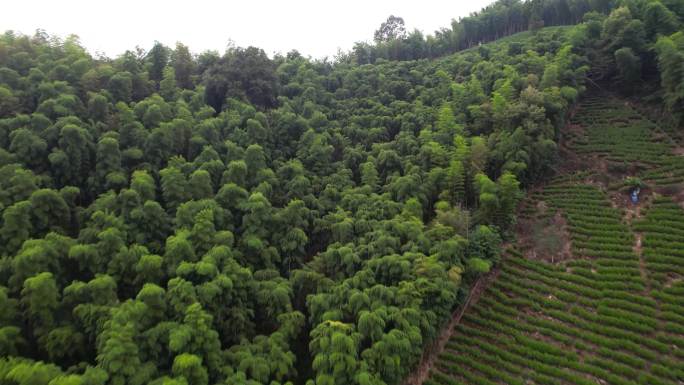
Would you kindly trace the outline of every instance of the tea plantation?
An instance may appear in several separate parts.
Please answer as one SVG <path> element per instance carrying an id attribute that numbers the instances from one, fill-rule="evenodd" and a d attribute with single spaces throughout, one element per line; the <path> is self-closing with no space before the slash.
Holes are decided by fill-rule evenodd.
<path id="1" fill-rule="evenodd" d="M 527 258 L 512 246 L 493 281 L 475 304 L 468 309 L 431 369 L 426 385 L 555 384 L 604 384 L 627 385 L 681 384 L 684 379 L 684 211 L 676 201 L 680 183 L 684 177 L 684 158 L 676 155 L 677 141 L 662 139 L 666 134 L 623 101 L 607 95 L 598 95 L 584 100 L 571 121 L 580 128 L 565 136 L 567 147 L 584 157 L 596 157 L 592 168 L 559 175 L 542 189 L 529 194 L 522 211 L 523 216 L 544 218 L 559 211 L 567 222 L 573 258 L 555 263 Z M 634 204 L 627 199 L 628 188 L 622 181 L 626 175 L 644 180 L 640 203 Z M 606 185 L 596 181 L 610 179 Z M 537 210 L 543 201 L 544 212 Z"/>

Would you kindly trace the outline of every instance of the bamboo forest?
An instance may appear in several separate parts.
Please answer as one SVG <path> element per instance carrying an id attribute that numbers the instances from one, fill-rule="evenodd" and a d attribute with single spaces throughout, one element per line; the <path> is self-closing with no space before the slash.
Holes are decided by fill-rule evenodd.
<path id="1" fill-rule="evenodd" d="M 676 385 L 684 383 L 684 0 L 500 0 L 431 34 L 406 30 L 403 17 L 390 16 L 369 39 L 331 58 L 315 59 L 295 50 L 273 56 L 254 46 L 199 52 L 183 44 L 133 47 L 115 58 L 89 52 L 75 35 L 60 37 L 42 31 L 2 31 L 0 43 L 0 385 Z"/>

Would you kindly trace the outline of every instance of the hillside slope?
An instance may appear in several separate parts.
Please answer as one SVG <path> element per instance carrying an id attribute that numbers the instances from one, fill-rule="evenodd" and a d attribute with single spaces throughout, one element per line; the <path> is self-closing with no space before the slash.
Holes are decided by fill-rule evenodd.
<path id="1" fill-rule="evenodd" d="M 499 259 L 501 239 L 511 225 L 522 185 L 546 175 L 555 161 L 557 131 L 583 88 L 587 59 L 568 40 L 584 29 L 558 27 L 526 33 L 440 59 L 358 65 L 309 61 L 296 53 L 272 59 L 255 47 L 231 49 L 222 56 L 209 53 L 194 59 L 181 44 L 174 51 L 157 44 L 145 55 L 129 52 L 116 59 L 93 58 L 73 39 L 62 42 L 39 34 L 29 37 L 8 32 L 0 37 L 0 143 L 0 303 L 6 312 L 0 319 L 0 381 L 39 374 L 47 382 L 67 376 L 92 384 L 236 384 L 397 385 L 417 365 L 426 345 L 433 341 L 474 280 Z"/>
<path id="2" fill-rule="evenodd" d="M 32 37 L 9 31 L 0 36 L 0 310 L 0 385 L 398 385 L 411 373 L 465 298 L 477 299 L 471 286 L 501 262 L 502 245 L 512 239 L 522 190 L 533 188 L 521 227 L 520 253 L 538 260 L 552 251 L 551 265 L 519 259 L 504 264 L 498 297 L 488 293 L 476 306 L 488 314 L 500 310 L 486 301 L 498 301 L 517 318 L 517 303 L 532 318 L 554 310 L 608 328 L 607 336 L 632 349 L 642 334 L 651 333 L 649 362 L 636 370 L 665 378 L 674 357 L 656 343 L 676 334 L 680 312 L 661 304 L 667 293 L 678 253 L 677 220 L 667 220 L 664 234 L 649 218 L 678 217 L 677 208 L 651 196 L 653 210 L 622 210 L 626 175 L 641 175 L 660 194 L 672 194 L 683 175 L 677 144 L 620 102 L 603 95 L 587 100 L 571 128 L 561 133 L 589 83 L 608 80 L 625 94 L 647 85 L 674 126 L 682 121 L 684 80 L 682 73 L 684 9 L 672 0 L 636 0 L 605 13 L 586 12 L 583 23 L 570 27 L 539 28 L 541 23 L 520 24 L 533 30 L 485 44 L 503 34 L 478 28 L 451 35 L 468 37 L 467 50 L 430 60 L 357 62 L 342 55 L 333 62 L 307 59 L 296 51 L 270 57 L 258 47 L 231 47 L 223 54 L 209 51 L 196 56 L 180 42 L 173 48 L 157 43 L 147 52 L 136 48 L 116 58 L 92 57 L 73 35 L 63 41 L 38 30 Z M 495 342 L 512 346 L 505 352 L 546 365 L 562 360 L 587 366 L 559 369 L 550 364 L 537 373 L 552 382 L 595 368 L 610 369 L 612 356 L 596 364 L 583 357 L 601 349 L 586 342 L 568 349 L 528 327 Z M 439 362 L 433 371 L 471 383 L 488 366 L 472 360 L 461 364 Z M 498 338 L 505 321 L 467 312 L 464 325 Z M 512 380 L 526 363 L 508 355 L 486 363 L 509 373 Z M 559 170 L 581 169 L 585 163 L 596 173 L 570 174 L 542 191 L 533 189 Z M 593 298 L 553 286 L 567 280 L 544 278 L 548 270 L 578 282 Z M 603 306 L 604 293 L 623 293 L 640 308 Z M 640 318 L 631 323 L 619 317 L 636 309 Z M 519 350 L 527 345 L 549 352 L 545 355 Z M 493 329 L 477 327 L 476 320 L 493 323 Z M 468 338 L 486 341 L 480 334 L 458 334 Z M 568 162 L 557 164 L 563 152 Z"/>
<path id="3" fill-rule="evenodd" d="M 684 223 L 684 210 L 679 206 L 682 176 L 680 149 L 674 141 L 621 100 L 603 94 L 584 99 L 565 133 L 565 146 L 585 158 L 585 163 L 568 165 L 570 171 L 557 177 L 544 187 L 530 193 L 521 211 L 522 221 L 528 226 L 551 223 L 558 214 L 568 223 L 557 232 L 569 231 L 569 258 L 564 259 L 563 235 L 546 232 L 536 235 L 559 238 L 556 247 L 547 247 L 541 239 L 521 250 L 510 249 L 498 276 L 476 303 L 470 307 L 435 362 L 426 385 L 445 384 L 677 384 L 684 380 Z M 627 200 L 625 176 L 642 176 L 649 186 L 641 189 L 640 203 L 633 204 Z M 573 167 L 589 167 L 582 171 L 571 171 Z"/>

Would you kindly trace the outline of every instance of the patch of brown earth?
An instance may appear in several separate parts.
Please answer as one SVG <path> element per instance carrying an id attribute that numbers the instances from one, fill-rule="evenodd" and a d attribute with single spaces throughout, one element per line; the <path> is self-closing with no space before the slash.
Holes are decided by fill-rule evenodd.
<path id="1" fill-rule="evenodd" d="M 545 201 L 541 200 L 536 205 L 537 212 L 540 214 L 544 214 L 548 210 L 548 206 Z"/>
<path id="2" fill-rule="evenodd" d="M 658 186 L 653 190 L 657 193 L 661 195 L 671 197 L 676 203 L 680 203 L 684 202 L 684 183 L 680 183 L 676 184 L 672 184 L 663 186 Z"/>
<path id="3" fill-rule="evenodd" d="M 641 256 L 643 251 L 642 244 L 643 235 L 640 233 L 636 233 L 635 236 L 635 243 L 633 247 L 633 251 L 637 256 Z"/>
<path id="4" fill-rule="evenodd" d="M 595 171 L 583 181 L 586 184 L 592 185 L 600 189 L 605 190 L 607 189 L 611 182 L 617 178 L 609 169 L 609 163 L 604 157 L 593 155 L 587 158 L 589 163 L 584 170 L 590 170 Z"/>
<path id="5" fill-rule="evenodd" d="M 559 212 L 549 218 L 534 218 L 524 221 L 519 224 L 517 237 L 518 243 L 518 247 L 527 259 L 536 260 L 542 260 L 554 264 L 560 263 L 573 258 L 570 235 L 566 218 Z M 541 201 L 537 206 L 545 210 L 539 210 L 542 215 L 546 210 L 546 205 Z"/>
<path id="6" fill-rule="evenodd" d="M 675 284 L 684 280 L 684 278 L 680 276 L 672 276 L 672 275 L 667 277 L 667 281 L 664 283 L 664 287 L 666 288 L 670 288 Z"/>
<path id="7" fill-rule="evenodd" d="M 677 203 L 684 209 L 684 188 L 680 188 L 678 192 L 674 193 L 673 197 L 672 195 L 674 201 Z M 669 195 L 667 194 L 662 194 L 665 195 Z"/>
<path id="8" fill-rule="evenodd" d="M 584 129 L 581 125 L 577 124 L 567 123 L 563 130 L 572 135 L 562 135 L 559 142 L 559 157 L 561 160 L 556 170 L 557 174 L 569 174 L 587 169 L 590 165 L 586 162 L 586 158 L 578 156 L 576 152 L 572 149 L 574 138 L 581 138 L 585 136 Z M 575 111 L 573 111 L 570 116 L 574 115 Z"/>
<path id="9" fill-rule="evenodd" d="M 629 193 L 625 191 L 619 191 L 610 195 L 611 205 L 616 208 L 624 209 L 624 215 L 623 219 L 625 223 L 632 224 L 634 221 L 642 218 L 642 208 L 647 207 L 655 196 L 655 192 L 649 188 L 642 188 L 639 195 L 639 200 L 636 204 L 632 202 Z"/>

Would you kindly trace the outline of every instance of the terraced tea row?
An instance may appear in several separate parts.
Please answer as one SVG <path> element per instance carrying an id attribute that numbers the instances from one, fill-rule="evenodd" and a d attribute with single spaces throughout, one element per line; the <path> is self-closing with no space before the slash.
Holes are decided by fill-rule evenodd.
<path id="1" fill-rule="evenodd" d="M 660 162 L 660 166 L 646 171 L 640 175 L 646 181 L 661 187 L 667 187 L 678 188 L 678 185 L 684 183 L 684 157 L 680 156 L 667 156 Z"/>
<path id="2" fill-rule="evenodd" d="M 643 254 L 647 271 L 651 280 L 656 287 L 661 288 L 681 285 L 684 274 L 684 210 L 670 199 L 666 197 L 660 197 L 655 199 L 651 206 L 645 212 L 645 219 L 635 224 L 635 230 L 643 233 Z"/>
<path id="3" fill-rule="evenodd" d="M 639 271 L 639 258 L 630 250 L 633 238 L 625 224 L 621 223 L 619 211 L 612 208 L 604 194 L 595 187 L 569 184 L 558 184 L 545 189 L 544 194 L 553 207 L 566 211 L 571 229 L 575 253 L 594 257 L 577 259 L 562 265 L 554 265 L 522 259 L 519 255 L 507 259 L 498 278 L 475 307 L 471 309 L 451 339 L 432 373 L 430 384 L 493 384 L 498 383 L 523 384 L 530 380 L 538 384 L 596 384 L 599 379 L 610 384 L 675 384 L 684 377 L 684 334 L 676 329 L 683 326 L 684 301 L 677 302 L 671 293 L 683 290 L 677 285 L 653 296 L 645 292 L 646 284 Z M 674 300 L 666 304 L 669 310 L 660 309 L 664 298 Z"/>
<path id="4" fill-rule="evenodd" d="M 626 216 L 626 210 L 615 206 L 603 187 L 590 182 L 597 170 L 559 175 L 543 189 L 530 194 L 521 211 L 522 218 L 528 220 L 560 214 L 566 219 L 574 258 L 555 264 L 525 258 L 513 248 L 501 265 L 498 277 L 463 317 L 431 371 L 427 385 L 559 384 L 672 385 L 684 382 L 684 215 L 684 211 L 669 196 L 657 196 L 646 203 L 643 210 L 633 210 Z M 672 154 L 673 146 L 653 139 L 653 124 L 642 119 L 629 107 L 616 99 L 594 98 L 586 100 L 573 120 L 583 130 L 569 133 L 570 147 L 610 162 L 638 162 L 653 183 L 676 183 L 675 166 L 680 160 Z M 672 166 L 673 174 L 657 179 L 658 171 Z"/>
<path id="5" fill-rule="evenodd" d="M 658 140 L 652 135 L 655 125 L 651 122 L 642 118 L 638 112 L 630 107 L 623 101 L 604 95 L 586 99 L 583 103 L 578 113 L 572 118 L 572 123 L 585 127 L 585 135 L 573 138 L 572 147 L 580 154 L 594 154 L 605 155 L 607 160 L 615 162 L 641 162 L 658 165 L 663 164 L 672 148 L 672 144 L 667 141 Z"/>

